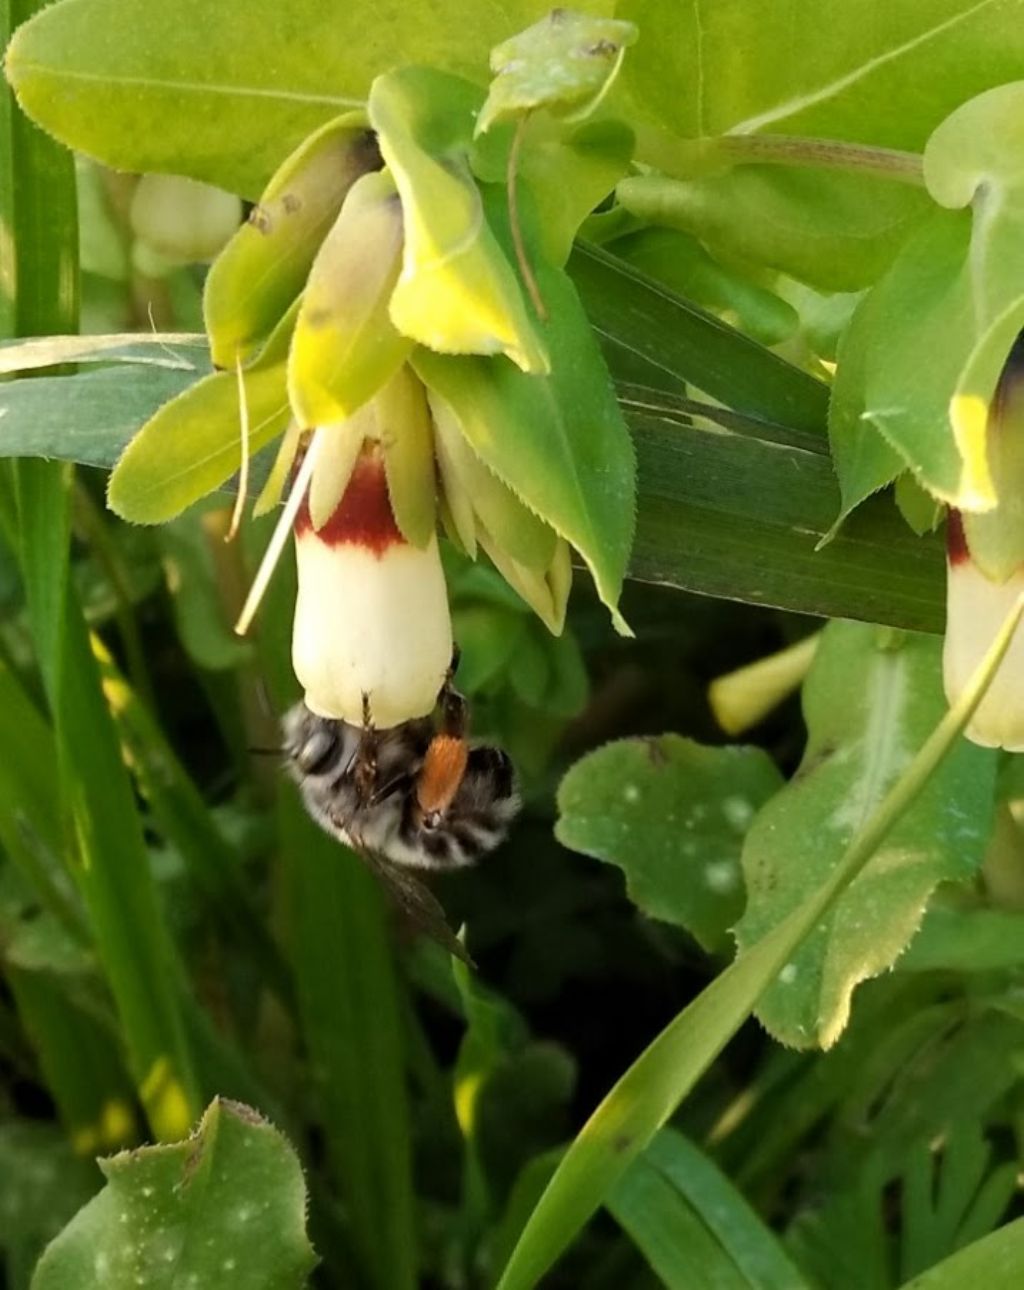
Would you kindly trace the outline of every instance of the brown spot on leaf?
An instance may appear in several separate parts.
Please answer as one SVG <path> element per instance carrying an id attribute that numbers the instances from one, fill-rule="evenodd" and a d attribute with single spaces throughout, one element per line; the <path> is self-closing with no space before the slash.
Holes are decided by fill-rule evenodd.
<path id="1" fill-rule="evenodd" d="M 257 204 L 251 210 L 248 217 L 248 222 L 260 233 L 267 236 L 271 231 L 273 226 L 271 218 L 266 209 Z"/>

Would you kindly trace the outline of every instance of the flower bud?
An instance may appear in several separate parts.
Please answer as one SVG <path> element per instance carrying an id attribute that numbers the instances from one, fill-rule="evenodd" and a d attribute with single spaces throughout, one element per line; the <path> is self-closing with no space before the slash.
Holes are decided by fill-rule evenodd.
<path id="1" fill-rule="evenodd" d="M 963 692 L 1024 587 L 1024 565 L 1002 583 L 987 578 L 970 556 L 959 512 L 950 511 L 947 532 L 947 619 L 943 661 L 945 692 L 952 704 Z M 1018 627 L 997 673 L 966 730 L 967 738 L 985 747 L 1001 747 L 1012 752 L 1024 751 L 1024 627 Z"/>
<path id="2" fill-rule="evenodd" d="M 200 181 L 178 175 L 148 174 L 140 178 L 133 197 L 130 212 L 130 222 L 135 235 L 170 264 L 185 264 L 213 260 L 238 227 L 242 217 L 242 204 L 237 196 Z"/>
<path id="3" fill-rule="evenodd" d="M 311 712 L 361 726 L 365 695 L 371 719 L 378 728 L 389 728 L 432 711 L 452 657 L 452 636 L 446 586 L 435 536 L 421 549 L 406 542 L 396 523 L 388 492 L 385 468 L 379 444 L 366 442 L 340 502 L 320 529 L 314 530 L 307 503 L 302 505 L 295 524 L 298 587 L 293 636 L 293 665 Z"/>

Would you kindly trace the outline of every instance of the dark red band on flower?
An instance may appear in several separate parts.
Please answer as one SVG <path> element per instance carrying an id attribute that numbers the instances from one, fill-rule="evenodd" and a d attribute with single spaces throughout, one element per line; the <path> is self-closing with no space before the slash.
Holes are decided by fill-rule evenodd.
<path id="1" fill-rule="evenodd" d="M 332 515 L 315 535 L 330 547 L 348 544 L 361 546 L 380 556 L 392 545 L 403 544 L 405 540 L 397 526 L 390 503 L 383 461 L 376 452 L 364 452 L 358 459 L 343 497 Z M 296 537 L 304 535 L 313 530 L 307 497 L 303 502 L 295 522 Z"/>
<path id="2" fill-rule="evenodd" d="M 947 541 L 947 559 L 952 567 L 971 559 L 966 540 L 961 513 L 952 507 L 948 512 L 946 537 Z"/>

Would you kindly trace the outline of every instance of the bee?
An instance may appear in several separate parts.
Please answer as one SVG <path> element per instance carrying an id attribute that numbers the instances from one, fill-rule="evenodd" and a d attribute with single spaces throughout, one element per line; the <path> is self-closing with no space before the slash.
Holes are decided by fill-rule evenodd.
<path id="1" fill-rule="evenodd" d="M 501 748 L 468 742 L 468 702 L 452 687 L 450 673 L 438 698 L 439 720 L 429 717 L 411 720 L 386 731 L 375 729 L 368 699 L 364 695 L 362 727 L 319 716 L 299 702 L 283 718 L 283 742 L 288 772 L 297 785 L 308 813 L 321 828 L 358 853 L 387 887 L 397 904 L 410 919 L 460 957 L 466 957 L 435 898 L 414 873 L 467 868 L 501 843 L 521 803 L 511 762 Z"/>

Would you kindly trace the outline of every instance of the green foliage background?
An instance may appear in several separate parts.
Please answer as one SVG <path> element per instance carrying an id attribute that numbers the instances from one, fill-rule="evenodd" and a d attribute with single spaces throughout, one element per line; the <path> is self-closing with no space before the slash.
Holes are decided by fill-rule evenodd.
<path id="1" fill-rule="evenodd" d="M 251 642 L 228 631 L 270 531 L 265 519 L 225 546 L 231 497 L 219 492 L 160 528 L 130 528 L 104 511 L 104 476 L 138 427 L 171 397 L 195 390 L 197 415 L 172 447 L 182 466 L 170 514 L 231 474 L 233 443 L 196 469 L 210 439 L 207 394 L 234 409 L 232 381 L 212 375 L 200 312 L 201 269 L 168 261 L 132 224 L 138 173 L 167 172 L 213 182 L 252 201 L 286 155 L 316 127 L 365 102 L 375 75 L 410 62 L 488 82 L 487 51 L 544 14 L 544 4 L 422 0 L 405 6 L 186 0 L 167 12 L 137 0 L 64 0 L 23 26 L 8 49 L 0 116 L 0 644 L 0 1255 L 11 1288 L 155 1285 L 426 1287 L 944 1287 L 1021 1284 L 1024 1244 L 1020 1201 L 1024 812 L 1020 760 L 963 743 L 966 704 L 944 717 L 939 662 L 943 599 L 939 504 L 963 507 L 990 568 L 1021 562 L 1020 525 L 988 523 L 1020 480 L 949 407 L 988 400 L 1024 315 L 1020 197 L 1024 8 L 1019 0 L 899 0 L 895 3 L 624 0 L 585 8 L 636 23 L 639 36 L 600 112 L 633 128 L 635 164 L 584 227 L 566 267 L 601 346 L 637 448 L 640 509 L 622 611 L 637 640 L 617 639 L 588 581 L 577 577 L 565 636 L 554 639 L 491 568 L 445 553 L 475 732 L 510 749 L 527 803 L 510 843 L 484 865 L 437 888 L 479 967 L 472 973 L 402 926 L 359 861 L 313 828 L 266 751 L 296 687 L 288 663 L 292 577 L 283 569 Z M 804 637 L 816 623 L 830 618 L 805 686 L 729 745 L 708 706 L 709 681 Z M 501 473 L 543 484 L 545 457 L 518 380 L 502 408 Z M 600 574 L 620 515 L 589 479 L 582 548 Z M 266 439 L 283 425 L 273 344 L 245 379 Z M 36 8 L 29 0 L 0 0 L 3 43 Z"/>

